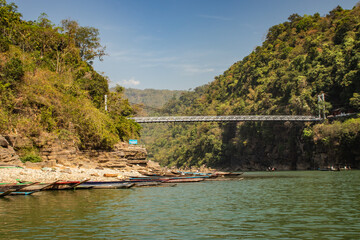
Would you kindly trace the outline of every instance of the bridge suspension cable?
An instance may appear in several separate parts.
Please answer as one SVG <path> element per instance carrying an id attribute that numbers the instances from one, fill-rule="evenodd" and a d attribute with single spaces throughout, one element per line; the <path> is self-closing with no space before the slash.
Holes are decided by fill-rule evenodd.
<path id="1" fill-rule="evenodd" d="M 318 117 L 312 116 L 290 115 L 234 115 L 230 116 L 172 116 L 150 117 L 136 117 L 128 118 L 133 120 L 138 123 L 159 123 L 182 122 L 230 122 L 263 121 L 284 122 L 288 121 L 295 122 L 312 122 L 321 121 L 322 119 Z"/>

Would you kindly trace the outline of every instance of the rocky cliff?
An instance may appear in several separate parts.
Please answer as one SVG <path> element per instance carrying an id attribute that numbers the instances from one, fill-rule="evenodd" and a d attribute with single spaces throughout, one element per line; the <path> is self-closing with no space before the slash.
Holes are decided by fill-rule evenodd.
<path id="1" fill-rule="evenodd" d="M 38 139 L 36 144 L 42 161 L 37 163 L 32 163 L 28 162 L 24 163 L 21 161 L 17 151 L 26 148 L 27 145 L 32 146 L 34 145 L 29 139 L 15 135 L 10 135 L 4 136 L 0 135 L 0 165 L 16 165 L 21 166 L 25 165 L 31 167 L 53 167 L 57 165 L 62 165 L 66 167 L 99 168 L 108 168 L 119 169 L 136 165 L 146 165 L 147 152 L 145 148 L 121 142 L 115 145 L 113 149 L 109 150 L 79 150 L 74 142 L 67 140 L 61 140 L 57 138 L 49 138 L 43 137 Z"/>

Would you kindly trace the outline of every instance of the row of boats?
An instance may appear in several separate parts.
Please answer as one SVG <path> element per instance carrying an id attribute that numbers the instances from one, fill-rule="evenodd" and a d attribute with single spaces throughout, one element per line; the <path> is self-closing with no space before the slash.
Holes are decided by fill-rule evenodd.
<path id="1" fill-rule="evenodd" d="M 88 179 L 80 181 L 57 181 L 50 183 L 29 182 L 7 183 L 0 183 L 0 197 L 3 197 L 11 195 L 30 195 L 39 191 L 54 190 L 64 190 L 87 189 L 126 189 L 134 187 L 166 186 L 174 186 L 178 183 L 183 183 L 200 182 L 206 180 L 234 178 L 239 178 L 242 173 L 230 173 L 226 172 L 208 173 L 179 172 L 175 174 L 173 173 L 169 176 L 151 175 L 143 177 L 132 177 L 126 180 L 120 181 L 91 181 Z"/>

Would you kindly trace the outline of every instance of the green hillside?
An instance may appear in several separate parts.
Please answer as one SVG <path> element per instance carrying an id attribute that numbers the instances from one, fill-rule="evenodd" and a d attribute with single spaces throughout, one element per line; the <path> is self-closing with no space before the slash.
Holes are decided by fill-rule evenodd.
<path id="1" fill-rule="evenodd" d="M 40 143 L 40 139 L 45 141 L 49 138 L 55 138 L 71 140 L 77 143 L 80 148 L 104 149 L 111 148 L 114 143 L 138 135 L 140 126 L 125 118 L 134 113 L 128 102 L 123 96 L 121 89 L 110 94 L 108 86 L 108 79 L 94 70 L 91 63 L 97 58 L 101 59 L 105 53 L 104 48 L 100 43 L 98 29 L 79 26 L 76 21 L 64 20 L 57 26 L 49 21 L 46 14 L 42 14 L 36 21 L 24 21 L 15 4 L 7 4 L 5 0 L 0 0 L 0 131 L 1 135 L 16 135 L 28 139 L 32 144 L 23 149 L 18 149 L 23 155 L 36 153 Z M 104 112 L 104 97 L 107 93 L 111 107 L 108 112 Z"/>
<path id="2" fill-rule="evenodd" d="M 265 41 L 250 54 L 232 66 L 208 85 L 200 87 L 191 92 L 183 94 L 178 101 L 172 101 L 167 104 L 165 110 L 179 115 L 248 115 L 263 114 L 318 115 L 318 94 L 325 93 L 327 114 L 340 107 L 342 112 L 358 112 L 360 107 L 360 5 L 348 10 L 337 7 L 324 17 L 318 14 L 301 16 L 294 14 L 289 17 L 288 21 L 270 28 Z M 221 124 L 210 123 L 202 124 L 188 124 L 169 126 L 170 131 L 156 137 L 157 141 L 149 147 L 154 159 L 165 165 L 190 166 L 195 165 L 217 166 L 244 169 L 263 169 L 274 166 L 284 169 L 311 169 L 330 164 L 359 166 L 360 154 L 358 145 L 359 141 L 360 119 L 342 120 L 314 125 L 298 123 L 255 123 Z"/>

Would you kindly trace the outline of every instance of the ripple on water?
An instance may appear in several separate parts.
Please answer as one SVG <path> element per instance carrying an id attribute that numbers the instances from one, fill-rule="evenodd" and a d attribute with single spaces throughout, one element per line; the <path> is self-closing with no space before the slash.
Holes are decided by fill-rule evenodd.
<path id="1" fill-rule="evenodd" d="M 360 171 L 334 173 L 307 172 L 252 173 L 244 181 L 227 181 L 180 184 L 176 187 L 146 188 L 123 190 L 93 190 L 50 192 L 41 192 L 32 196 L 0 199 L 0 217 L 1 221 L 0 238 L 19 239 L 81 239 L 85 238 L 98 239 L 292 239 L 358 239 L 360 226 Z"/>

